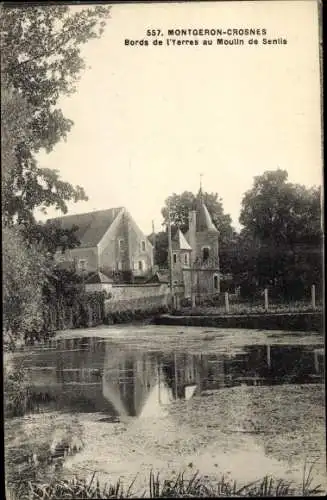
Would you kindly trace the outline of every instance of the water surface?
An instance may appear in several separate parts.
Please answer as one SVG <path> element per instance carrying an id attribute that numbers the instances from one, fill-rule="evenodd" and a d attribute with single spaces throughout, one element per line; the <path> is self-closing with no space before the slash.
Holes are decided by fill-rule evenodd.
<path id="1" fill-rule="evenodd" d="M 209 477 L 228 471 L 241 480 L 252 480 L 267 473 L 299 479 L 304 460 L 317 461 L 320 475 L 324 467 L 323 341 L 316 333 L 278 332 L 149 326 L 139 327 L 129 326 L 64 332 L 45 346 L 31 346 L 18 356 L 27 368 L 34 398 L 35 426 L 38 412 L 51 411 L 55 428 L 57 415 L 77 418 L 83 437 L 84 449 L 65 461 L 66 474 L 80 473 L 87 474 L 96 469 L 105 476 L 130 478 L 137 473 L 144 476 L 152 468 L 167 472 L 198 469 Z"/>

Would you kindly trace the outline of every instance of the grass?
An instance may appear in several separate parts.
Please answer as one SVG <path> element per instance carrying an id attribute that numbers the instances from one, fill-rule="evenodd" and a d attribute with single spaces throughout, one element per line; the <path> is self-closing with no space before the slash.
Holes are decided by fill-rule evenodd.
<path id="1" fill-rule="evenodd" d="M 4 391 L 4 412 L 6 417 L 15 417 L 24 415 L 28 407 L 30 399 L 28 374 L 24 366 L 24 360 L 14 369 L 5 367 L 4 372 L 4 383 L 3 387 Z"/>
<path id="2" fill-rule="evenodd" d="M 266 314 L 299 313 L 307 313 L 311 312 L 320 313 L 322 312 L 322 307 L 320 304 L 314 310 L 311 305 L 301 304 L 270 304 L 267 312 L 263 304 L 253 304 L 231 303 L 230 304 L 229 312 L 227 312 L 225 306 L 209 304 L 205 305 L 199 305 L 195 307 L 182 307 L 180 311 L 176 311 L 175 314 L 200 315 L 237 315 Z"/>
<path id="3" fill-rule="evenodd" d="M 288 481 L 267 476 L 262 479 L 241 486 L 235 481 L 224 476 L 215 484 L 208 481 L 206 477 L 200 476 L 197 471 L 190 479 L 186 479 L 183 472 L 173 479 L 161 479 L 159 473 L 150 472 L 148 489 L 143 492 L 142 497 L 155 498 L 220 497 L 288 497 L 297 495 L 304 496 L 321 496 L 326 493 L 320 485 L 313 485 L 313 464 L 308 468 L 304 465 L 303 481 L 300 488 Z M 34 500 L 45 499 L 50 500 L 59 499 L 132 498 L 140 498 L 133 492 L 134 480 L 126 490 L 119 479 L 116 484 L 109 484 L 101 485 L 94 472 L 90 482 L 84 479 L 75 478 L 67 480 L 56 480 L 47 484 L 36 483 L 31 481 L 18 484 L 8 492 L 8 500 Z"/>

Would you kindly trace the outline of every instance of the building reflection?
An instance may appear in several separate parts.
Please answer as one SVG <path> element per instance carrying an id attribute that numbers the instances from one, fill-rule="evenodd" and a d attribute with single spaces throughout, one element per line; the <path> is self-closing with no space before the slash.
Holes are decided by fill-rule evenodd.
<path id="1" fill-rule="evenodd" d="M 134 351 L 95 337 L 52 341 L 46 350 L 35 351 L 28 359 L 32 384 L 32 391 L 36 394 L 47 394 L 59 407 L 81 412 L 96 412 L 100 411 L 113 416 L 127 417 L 161 416 L 168 405 L 177 400 L 188 400 L 205 392 L 240 385 L 302 384 L 323 381 L 324 365 L 324 354 L 320 346 L 291 346 L 269 345 L 245 346 L 241 352 L 234 351 L 211 354 L 194 354 L 179 352 L 171 353 Z"/>
<path id="2" fill-rule="evenodd" d="M 176 353 L 163 356 L 161 362 L 162 371 L 169 389 L 170 388 L 173 399 L 189 399 L 196 394 L 199 394 L 201 389 L 201 355 L 194 355 L 182 353 Z"/>

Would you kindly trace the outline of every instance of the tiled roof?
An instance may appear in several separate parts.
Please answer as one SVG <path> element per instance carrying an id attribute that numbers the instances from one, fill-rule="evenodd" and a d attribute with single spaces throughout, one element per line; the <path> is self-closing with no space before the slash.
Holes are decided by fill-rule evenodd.
<path id="1" fill-rule="evenodd" d="M 211 231 L 218 232 L 218 231 L 214 224 L 207 208 L 204 202 L 203 197 L 202 189 L 200 189 L 197 196 L 196 205 L 196 232 L 207 231 Z"/>
<path id="2" fill-rule="evenodd" d="M 80 247 L 94 247 L 99 243 L 104 235 L 123 208 L 119 207 L 120 208 L 115 208 L 87 213 L 71 215 L 61 217 L 47 220 L 47 223 L 58 223 L 64 229 L 69 229 L 75 226 L 79 227 L 75 233 L 81 244 Z"/>
<path id="3" fill-rule="evenodd" d="M 173 246 L 174 249 L 187 250 L 192 250 L 191 246 L 189 244 L 180 229 L 178 229 L 172 240 Z"/>
<path id="4" fill-rule="evenodd" d="M 218 232 L 217 229 L 213 223 L 212 219 L 206 206 L 203 202 L 201 206 L 200 206 L 198 212 L 197 210 L 196 221 L 197 231 L 204 231 L 208 230 L 211 231 Z"/>

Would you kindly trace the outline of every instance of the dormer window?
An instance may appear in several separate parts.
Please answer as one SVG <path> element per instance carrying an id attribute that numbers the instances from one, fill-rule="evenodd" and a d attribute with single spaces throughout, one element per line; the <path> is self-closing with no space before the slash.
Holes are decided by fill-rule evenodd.
<path id="1" fill-rule="evenodd" d="M 186 253 L 184 256 L 184 264 L 187 265 L 189 264 L 188 254 Z"/>
<path id="2" fill-rule="evenodd" d="M 141 251 L 144 252 L 146 251 L 146 244 L 144 240 L 142 240 L 141 243 Z"/>

